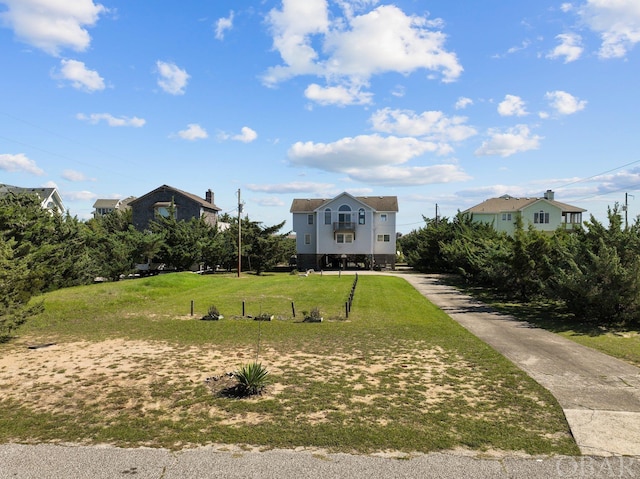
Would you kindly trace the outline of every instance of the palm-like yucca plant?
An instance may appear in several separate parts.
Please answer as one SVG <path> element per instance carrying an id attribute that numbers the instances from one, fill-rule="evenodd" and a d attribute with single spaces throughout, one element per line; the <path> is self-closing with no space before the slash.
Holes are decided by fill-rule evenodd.
<path id="1" fill-rule="evenodd" d="M 239 367 L 241 368 L 233 373 L 238 382 L 238 391 L 244 395 L 251 395 L 260 394 L 262 390 L 266 386 L 268 373 L 267 369 L 257 362 L 253 362 Z"/>

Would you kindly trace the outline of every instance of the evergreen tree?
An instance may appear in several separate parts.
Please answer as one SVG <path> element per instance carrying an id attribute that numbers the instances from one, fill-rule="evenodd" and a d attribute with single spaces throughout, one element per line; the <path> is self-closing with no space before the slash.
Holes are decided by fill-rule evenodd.
<path id="1" fill-rule="evenodd" d="M 33 281 L 34 277 L 29 268 L 30 257 L 15 255 L 17 244 L 15 240 L 7 241 L 0 237 L 0 343 L 10 339 L 14 331 L 30 317 L 42 310 L 42 303 L 29 305 L 30 298 L 38 291 L 33 285 L 39 283 Z"/>

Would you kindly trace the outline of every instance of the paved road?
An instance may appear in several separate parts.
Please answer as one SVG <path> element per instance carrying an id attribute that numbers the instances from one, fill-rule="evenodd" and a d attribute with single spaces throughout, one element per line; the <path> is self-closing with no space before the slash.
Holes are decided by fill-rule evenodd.
<path id="1" fill-rule="evenodd" d="M 481 303 L 445 284 L 438 275 L 423 275 L 406 273 L 401 276 L 457 322 L 516 364 L 555 396 L 563 409 L 575 439 L 583 454 L 607 456 L 612 455 L 640 456 L 640 369 L 631 365 L 547 331 L 533 327 L 528 323 L 494 312 Z"/>
<path id="2" fill-rule="evenodd" d="M 640 459 L 627 457 L 509 457 L 497 459 L 481 458 L 457 454 L 436 453 L 403 458 L 395 458 L 338 454 L 323 454 L 318 452 L 277 450 L 260 452 L 249 452 L 238 449 L 228 451 L 212 448 L 201 448 L 176 452 L 160 449 L 120 449 L 111 447 L 65 446 L 45 445 L 29 446 L 0 444 L 0 479 L 104 479 L 134 477 L 138 479 L 217 478 L 231 479 L 242 478 L 276 479 L 337 478 L 360 479 L 430 478 L 437 479 L 547 479 L 551 478 L 578 479 L 604 478 L 637 479 L 640 475 Z"/>

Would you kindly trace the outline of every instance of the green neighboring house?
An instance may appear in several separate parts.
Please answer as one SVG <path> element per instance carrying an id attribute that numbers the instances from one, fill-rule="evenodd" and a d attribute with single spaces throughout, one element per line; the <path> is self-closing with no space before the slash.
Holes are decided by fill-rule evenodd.
<path id="1" fill-rule="evenodd" d="M 491 198 L 477 205 L 462 212 L 466 215 L 472 215 L 473 221 L 492 224 L 497 231 L 512 235 L 515 230 L 515 224 L 518 217 L 522 218 L 523 227 L 527 229 L 531 224 L 536 230 L 552 232 L 561 227 L 567 229 L 580 228 L 582 224 L 582 215 L 586 210 L 581 208 L 556 201 L 552 190 L 547 190 L 543 197 L 518 198 L 506 195 L 496 198 Z"/>

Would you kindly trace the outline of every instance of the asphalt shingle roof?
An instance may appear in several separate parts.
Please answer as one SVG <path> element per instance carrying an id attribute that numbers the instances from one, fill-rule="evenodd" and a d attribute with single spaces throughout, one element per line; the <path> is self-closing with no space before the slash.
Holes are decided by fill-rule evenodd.
<path id="1" fill-rule="evenodd" d="M 357 197 L 353 197 L 377 211 L 381 211 L 398 212 L 398 201 L 396 196 L 359 196 Z M 290 211 L 291 213 L 298 212 L 311 212 L 319 208 L 326 203 L 331 201 L 336 198 L 316 198 L 314 199 L 294 199 L 291 206 Z"/>

